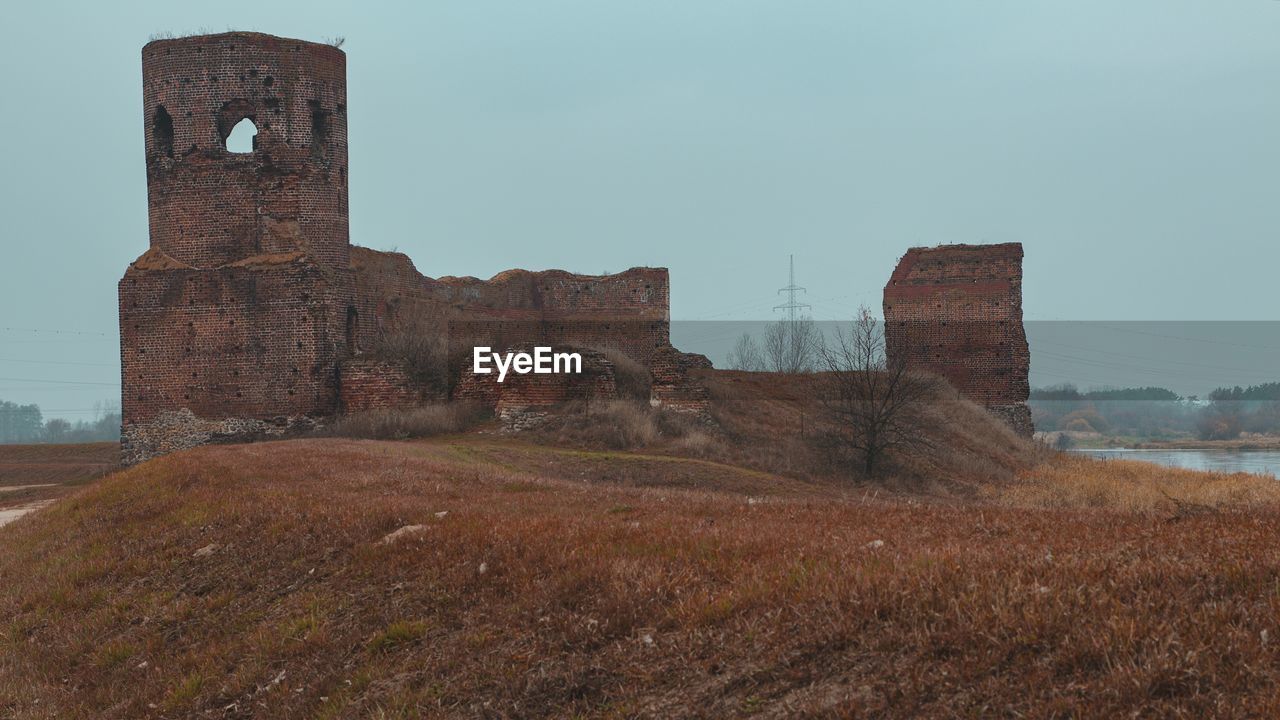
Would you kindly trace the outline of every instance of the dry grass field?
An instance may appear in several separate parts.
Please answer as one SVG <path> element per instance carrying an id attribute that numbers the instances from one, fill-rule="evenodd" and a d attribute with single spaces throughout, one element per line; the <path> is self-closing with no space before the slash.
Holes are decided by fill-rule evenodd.
<path id="1" fill-rule="evenodd" d="M 71 445 L 0 445 L 0 526 L 25 513 L 41 506 L 103 476 L 117 464 L 119 446 L 113 442 Z"/>
<path id="2" fill-rule="evenodd" d="M 937 411 L 954 414 L 946 451 L 926 467 L 904 466 L 897 481 L 852 481 L 823 474 L 801 446 L 784 438 L 765 448 L 760 439 L 797 420 L 781 386 L 749 401 L 732 388 L 758 380 L 725 374 L 715 380 L 723 435 L 649 433 L 646 424 L 670 422 L 617 407 L 598 408 L 592 424 L 565 423 L 541 435 L 515 439 L 479 431 L 399 442 L 329 438 L 195 449 L 110 475 L 0 530 L 0 718 L 830 717 L 1273 717 L 1280 714 L 1280 558 L 1274 551 L 1280 519 L 1270 479 L 1167 471 L 1138 463 L 1104 462 L 1046 453 L 1009 438 L 962 403 L 942 403 Z M 589 432 L 609 416 L 635 427 Z M 734 444 L 746 447 L 738 463 L 722 458 Z"/>

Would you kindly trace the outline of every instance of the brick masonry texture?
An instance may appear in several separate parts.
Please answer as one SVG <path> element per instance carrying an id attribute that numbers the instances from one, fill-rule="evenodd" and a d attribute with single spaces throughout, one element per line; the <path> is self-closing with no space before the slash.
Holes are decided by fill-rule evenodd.
<path id="1" fill-rule="evenodd" d="M 340 411 L 344 413 L 356 413 L 370 410 L 409 407 L 429 402 L 442 402 L 446 397 L 428 392 L 409 375 L 402 366 L 381 359 L 357 357 L 341 362 L 339 373 Z"/>
<path id="2" fill-rule="evenodd" d="M 497 382 L 496 374 L 474 374 L 469 367 L 464 370 L 453 394 L 454 399 L 474 401 L 491 407 L 507 431 L 517 431 L 535 426 L 545 418 L 548 409 L 568 401 L 607 401 L 618 397 L 613 364 L 601 352 L 564 345 L 553 346 L 555 352 L 576 352 L 582 356 L 582 373 L 569 375 L 529 374 L 509 374 L 502 383 Z M 513 351 L 531 352 L 532 345 L 511 347 Z"/>
<path id="3" fill-rule="evenodd" d="M 885 343 L 890 361 L 899 361 L 942 375 L 966 397 L 987 408 L 1021 434 L 1029 436 L 1033 430 L 1027 401 L 1029 393 L 1029 350 L 1023 325 L 1021 295 L 1023 249 L 1019 242 L 993 245 L 955 245 L 910 249 L 901 260 L 884 290 Z"/>
<path id="4" fill-rule="evenodd" d="M 651 403 L 656 407 L 663 407 L 673 411 L 688 414 L 701 421 L 711 422 L 709 389 L 698 380 L 698 370 L 708 370 L 712 368 L 712 362 L 702 354 L 680 352 L 671 346 L 657 352 L 651 364 L 652 379 L 652 392 Z"/>
<path id="5" fill-rule="evenodd" d="M 147 120 L 146 151 L 151 243 L 175 260 L 199 268 L 213 268 L 259 254 L 304 250 L 311 259 L 338 270 L 348 267 L 346 55 L 335 47 L 253 33 L 227 33 L 148 43 L 142 50 L 144 115 Z M 233 127 L 246 117 L 258 127 L 254 152 L 228 153 L 225 142 Z"/>
<path id="6" fill-rule="evenodd" d="M 359 324 L 357 343 L 363 348 L 374 347 L 380 334 L 392 331 L 416 315 L 429 314 L 447 324 L 451 344 L 461 348 L 483 343 L 498 349 L 531 342 L 563 342 L 588 347 L 617 349 L 647 365 L 653 353 L 669 345 L 669 280 L 666 268 L 634 268 L 618 274 L 599 276 L 578 275 L 559 270 L 540 271 L 508 270 L 486 281 L 471 277 L 430 278 L 420 274 L 406 255 L 353 247 L 351 255 L 354 270 Z"/>
<path id="7" fill-rule="evenodd" d="M 283 436 L 315 428 L 337 413 L 409 405 L 441 399 L 376 352 L 386 336 L 430 316 L 452 345 L 481 342 L 497 349 L 533 342 L 617 350 L 646 365 L 669 345 L 669 280 L 665 268 L 637 268 L 607 277 L 512 270 L 489 279 L 424 276 L 406 256 L 354 247 L 349 242 L 345 54 L 334 47 L 255 33 L 236 32 L 151 42 L 142 51 L 150 248 L 131 264 L 119 284 L 124 460 L 130 463 L 203 442 Z M 544 405 L 552 398 L 572 399 L 593 391 L 612 398 L 612 380 L 586 383 L 568 376 L 540 376 L 539 382 L 516 382 L 500 409 Z M 248 118 L 258 132 L 252 152 L 230 153 L 225 142 L 234 125 Z"/>

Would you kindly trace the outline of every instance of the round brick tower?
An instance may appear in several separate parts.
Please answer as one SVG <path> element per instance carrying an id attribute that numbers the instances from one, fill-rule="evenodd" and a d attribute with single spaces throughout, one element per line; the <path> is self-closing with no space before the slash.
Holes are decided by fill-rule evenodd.
<path id="1" fill-rule="evenodd" d="M 336 269 L 349 268 L 345 53 L 332 46 L 255 33 L 231 32 L 150 42 L 142 49 L 150 237 L 151 246 L 181 263 L 200 269 L 216 268 L 256 256 L 302 253 L 317 263 Z M 251 152 L 238 153 L 228 150 L 226 140 L 234 127 L 247 118 L 258 130 Z"/>

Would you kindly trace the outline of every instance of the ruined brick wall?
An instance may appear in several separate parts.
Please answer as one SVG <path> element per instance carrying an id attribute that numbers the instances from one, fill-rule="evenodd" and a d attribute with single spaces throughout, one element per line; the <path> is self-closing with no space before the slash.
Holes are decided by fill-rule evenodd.
<path id="1" fill-rule="evenodd" d="M 551 408 L 573 400 L 590 401 L 605 401 L 618 398 L 613 364 L 601 353 L 587 349 L 564 346 L 554 346 L 556 351 L 577 352 L 582 356 L 582 374 L 509 374 L 500 384 L 495 373 L 476 375 L 469 368 L 463 372 L 454 394 L 455 399 L 481 403 L 492 408 L 507 430 L 519 430 L 534 426 L 544 419 Z M 527 352 L 531 350 L 531 345 L 513 349 Z"/>
<path id="2" fill-rule="evenodd" d="M 651 404 L 691 415 L 701 420 L 709 421 L 711 404 L 709 389 L 697 377 L 698 371 L 711 369 L 712 363 L 704 355 L 693 353 L 683 353 L 673 347 L 668 347 L 655 355 L 652 366 L 652 387 Z"/>
<path id="3" fill-rule="evenodd" d="M 1029 352 L 1022 320 L 1021 290 L 1023 249 L 1020 243 L 991 245 L 956 245 L 910 249 L 899 263 L 884 290 L 885 339 L 888 358 L 940 374 L 968 398 L 989 409 L 1021 434 L 1030 435 L 1032 428 L 1027 401 L 1029 393 Z"/>
<path id="4" fill-rule="evenodd" d="M 358 342 L 364 350 L 376 346 L 378 334 L 394 327 L 404 316 L 418 312 L 435 313 L 449 326 L 451 343 L 458 347 L 484 343 L 499 348 L 531 343 L 549 344 L 564 343 L 584 347 L 617 349 L 647 366 L 655 352 L 669 345 L 669 280 L 666 268 L 636 268 L 606 276 L 579 275 L 559 270 L 540 271 L 510 270 L 484 281 L 473 277 L 430 278 L 419 273 L 406 255 L 353 247 L 352 253 L 360 331 Z"/>
<path id="5" fill-rule="evenodd" d="M 216 437 L 284 433 L 295 427 L 309 427 L 338 409 L 337 362 L 347 355 L 353 328 L 354 294 L 347 229 L 345 56 L 336 48 L 253 33 L 228 33 L 151 42 L 142 50 L 150 249 L 129 267 L 119 285 L 122 376 L 122 441 L 128 462 Z M 245 117 L 254 121 L 259 131 L 253 152 L 232 154 L 224 145 L 231 128 Z"/>
<path id="6" fill-rule="evenodd" d="M 339 367 L 340 409 L 342 413 L 355 413 L 377 409 L 407 408 L 430 402 L 440 402 L 446 400 L 444 396 L 428 392 L 408 374 L 402 366 L 381 359 L 360 357 L 344 361 Z"/>

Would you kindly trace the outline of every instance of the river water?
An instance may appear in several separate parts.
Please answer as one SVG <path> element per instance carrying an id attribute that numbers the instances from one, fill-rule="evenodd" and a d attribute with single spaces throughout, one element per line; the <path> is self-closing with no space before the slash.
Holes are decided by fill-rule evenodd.
<path id="1" fill-rule="evenodd" d="M 1131 449 L 1084 449 L 1075 451 L 1099 458 L 1115 458 L 1144 461 L 1172 467 L 1204 471 L 1232 473 L 1241 472 L 1264 474 L 1280 477 L 1280 451 L 1272 450 L 1207 450 L 1173 449 L 1145 450 Z"/>

